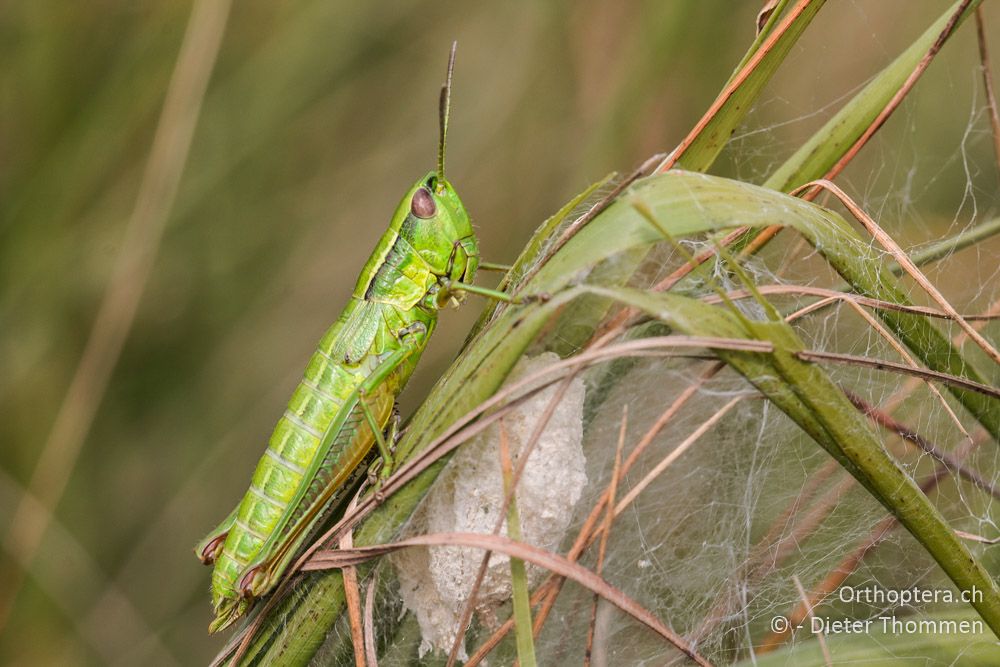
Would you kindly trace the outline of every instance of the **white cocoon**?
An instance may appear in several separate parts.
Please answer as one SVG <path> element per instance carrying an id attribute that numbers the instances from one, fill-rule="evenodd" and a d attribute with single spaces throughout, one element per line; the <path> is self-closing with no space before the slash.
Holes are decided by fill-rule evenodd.
<path id="1" fill-rule="evenodd" d="M 558 548 L 586 483 L 585 462 L 582 447 L 582 422 L 585 388 L 580 378 L 573 381 L 533 449 L 517 489 L 516 498 L 523 541 L 553 552 Z M 500 462 L 499 427 L 495 424 L 483 433 L 460 447 L 413 518 L 413 532 L 473 532 L 490 534 L 497 522 L 504 495 Z M 431 649 L 449 651 L 454 641 L 458 622 L 483 556 L 482 550 L 459 547 L 410 548 L 393 555 L 405 606 L 416 615 L 422 633 L 421 658 Z M 515 470 L 525 447 L 560 382 L 545 389 L 502 420 Z M 492 625 L 493 612 L 511 597 L 509 558 L 493 553 L 475 607 L 485 624 Z M 507 379 L 509 385 L 560 359 L 551 352 L 521 360 Z M 528 564 L 529 584 L 534 586 L 544 572 Z M 507 535 L 506 520 L 499 533 Z M 464 645 L 460 657 L 466 659 Z"/>

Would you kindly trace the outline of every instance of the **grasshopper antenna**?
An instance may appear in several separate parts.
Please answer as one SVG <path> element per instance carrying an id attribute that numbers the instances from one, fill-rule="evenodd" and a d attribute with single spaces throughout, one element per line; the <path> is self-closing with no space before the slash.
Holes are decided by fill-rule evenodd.
<path id="1" fill-rule="evenodd" d="M 446 80 L 441 90 L 439 102 L 439 117 L 440 125 L 437 174 L 439 183 L 444 181 L 444 175 L 447 129 L 449 120 L 451 99 L 451 90 L 457 45 L 457 41 L 453 41 L 451 48 L 448 62 Z"/>

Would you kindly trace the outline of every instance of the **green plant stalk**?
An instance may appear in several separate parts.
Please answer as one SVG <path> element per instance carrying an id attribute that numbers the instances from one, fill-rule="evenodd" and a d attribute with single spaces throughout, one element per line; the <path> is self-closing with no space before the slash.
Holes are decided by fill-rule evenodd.
<path id="1" fill-rule="evenodd" d="M 791 0 L 780 0 L 773 9 L 767 20 L 761 28 L 747 51 L 734 70 L 733 77 L 745 66 L 771 33 L 790 1 Z"/>
<path id="2" fill-rule="evenodd" d="M 681 169 L 703 172 L 710 168 L 763 89 L 783 62 L 792 47 L 826 1 L 814 0 L 807 4 L 786 30 L 774 43 L 767 53 L 763 54 L 756 67 L 747 76 L 741 85 L 723 98 L 717 99 L 718 109 L 701 130 L 682 151 L 674 166 Z M 752 53 L 743 60 L 748 63 L 761 47 L 752 45 Z"/>
<path id="3" fill-rule="evenodd" d="M 537 228 L 511 267 L 498 284 L 497 289 L 506 290 L 510 285 L 519 283 L 520 279 L 539 259 L 541 255 L 567 222 L 572 222 L 569 217 L 603 188 L 614 182 L 617 174 L 612 173 L 593 183 L 571 199 Z M 501 305 L 499 301 L 487 304 L 470 333 L 466 343 L 473 339 L 490 320 Z"/>
<path id="4" fill-rule="evenodd" d="M 909 255 L 910 259 L 919 267 L 936 261 L 1000 233 L 1000 218 L 995 218 L 947 238 L 934 243 Z M 897 264 L 893 264 L 891 271 L 896 276 L 902 275 L 905 271 Z"/>
<path id="5" fill-rule="evenodd" d="M 512 586 L 513 611 L 518 659 L 522 667 L 536 667 L 537 663 L 535 653 L 529 589 L 526 568 L 523 560 L 513 557 L 509 558 Z M 511 539 L 518 541 L 522 539 L 519 516 L 516 499 L 512 494 L 512 485 L 511 472 L 508 468 L 504 473 L 504 493 L 511 496 L 507 518 L 508 534 Z"/>
<path id="6" fill-rule="evenodd" d="M 901 511 L 910 518 L 902 522 L 912 530 L 918 532 L 925 529 L 919 521 L 931 521 L 936 514 L 927 514 L 918 499 L 915 510 L 912 502 L 894 510 L 892 504 L 897 501 L 887 495 L 886 490 L 896 491 L 899 487 L 892 481 L 876 483 L 843 452 L 831 430 L 843 437 L 845 433 L 850 433 L 850 427 L 836 426 L 832 428 L 815 414 L 814 410 L 794 392 L 790 390 L 787 382 L 775 381 L 781 374 L 759 358 L 749 354 L 720 351 L 720 355 L 742 372 L 780 407 L 791 415 L 799 424 L 834 456 L 868 488 L 895 513 Z M 409 511 L 399 505 L 408 506 L 411 501 L 407 499 L 410 495 L 422 495 L 423 481 L 428 487 L 433 481 L 433 476 L 426 473 L 416 480 L 419 484 L 410 484 L 399 493 L 391 497 L 388 502 L 403 512 L 392 512 L 395 516 L 379 516 L 383 509 L 394 509 L 389 507 L 381 508 L 362 528 L 366 540 L 376 536 L 368 528 L 374 526 L 381 528 L 380 533 L 391 535 L 397 520 L 401 520 Z M 696 317 L 690 318 L 713 335 L 738 335 L 738 328 L 719 326 L 729 314 L 692 300 L 693 307 L 700 309 Z M 971 557 L 954 556 L 950 559 L 944 558 L 949 574 L 954 574 L 955 565 L 972 564 L 964 577 L 960 571 L 955 577 L 958 582 L 970 582 L 985 592 L 992 590 L 987 586 L 989 580 Z M 570 290 L 546 306 L 520 320 L 527 330 L 536 330 L 550 316 L 552 311 L 562 306 L 568 298 L 574 297 L 576 290 Z M 920 539 L 932 554 L 944 544 L 949 550 L 955 548 L 965 552 L 964 546 L 957 542 L 946 526 L 936 537 Z M 330 576 L 321 590 L 328 590 L 336 595 L 326 601 L 333 606 L 342 605 L 342 596 L 337 585 L 339 577 Z M 806 387 L 820 386 L 815 378 L 807 377 L 798 381 Z M 834 415 L 857 413 L 849 406 L 831 410 Z M 793 374 L 801 372 L 793 366 L 809 367 L 791 356 L 788 361 L 793 367 Z M 496 353 L 510 352 L 509 346 L 501 345 L 491 348 Z M 683 299 L 672 295 L 650 295 L 657 298 Z M 588 289 L 609 298 L 611 293 Z M 681 329 L 676 320 L 670 324 Z M 984 614 L 984 618 L 991 613 L 988 607 Z M 863 461 L 865 454 L 863 450 L 859 456 Z M 880 446 L 875 442 L 873 452 Z M 891 459 L 882 463 L 892 465 Z M 692 333 L 699 330 L 691 327 Z M 912 520 L 913 515 L 917 517 L 917 521 Z M 990 603 L 996 598 L 991 596 Z"/>
<path id="7" fill-rule="evenodd" d="M 977 226 L 931 244 L 908 255 L 909 259 L 918 267 L 926 266 L 1000 233 L 1000 218 L 996 218 Z M 898 263 L 892 262 L 890 272 L 897 278 L 906 272 Z M 835 288 L 841 291 L 849 290 L 849 286 L 845 283 Z"/>
<path id="8" fill-rule="evenodd" d="M 530 603 L 530 595 L 525 564 L 522 560 L 515 558 L 510 558 L 510 565 L 512 584 L 513 606 L 513 615 L 515 622 L 515 630 L 518 659 L 522 667 L 534 667 L 537 663 L 535 654 Z"/>
<path id="9" fill-rule="evenodd" d="M 561 229 L 567 221 L 572 222 L 572 216 L 603 188 L 607 188 L 615 182 L 618 174 L 613 172 L 593 183 L 571 199 L 537 229 L 519 255 L 511 269 L 499 284 L 498 289 L 504 289 L 512 284 L 518 284 L 520 276 L 524 275 L 537 261 L 550 242 Z"/>

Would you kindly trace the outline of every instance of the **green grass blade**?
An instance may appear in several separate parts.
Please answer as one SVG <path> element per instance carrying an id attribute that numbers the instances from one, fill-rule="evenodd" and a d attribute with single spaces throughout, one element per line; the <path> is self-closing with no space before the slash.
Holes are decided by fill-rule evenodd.
<path id="1" fill-rule="evenodd" d="M 911 260 L 918 266 L 925 265 L 946 257 L 965 248 L 975 245 L 984 240 L 1000 233 L 1000 218 L 995 218 L 942 240 L 936 242 L 909 255 Z M 902 275 L 903 268 L 895 264 L 892 269 L 893 274 L 897 276 Z"/>
<path id="2" fill-rule="evenodd" d="M 533 627 L 530 604 L 530 597 L 526 567 L 523 560 L 511 556 L 510 565 L 512 588 L 513 615 L 515 622 L 515 631 L 518 660 L 523 667 L 533 667 L 537 664 L 534 645 Z M 507 519 L 508 536 L 515 541 L 521 541 L 520 519 L 517 507 L 516 497 L 512 493 L 512 474 L 508 460 L 504 468 L 504 493 L 511 496 Z"/>
<path id="3" fill-rule="evenodd" d="M 766 85 L 783 62 L 792 47 L 826 0 L 799 2 L 785 20 L 789 20 L 787 29 L 777 35 L 768 35 L 764 42 L 774 38 L 773 42 L 765 49 L 764 45 L 753 49 L 754 54 L 744 60 L 749 65 L 755 58 L 759 59 L 741 82 L 731 79 L 712 106 L 715 111 L 697 134 L 686 139 L 687 144 L 679 148 L 682 152 L 674 166 L 682 169 L 703 172 L 709 169 Z"/>
<path id="4" fill-rule="evenodd" d="M 862 135 L 901 87 L 936 40 L 961 4 L 960 0 L 945 11 L 918 39 L 872 80 L 765 181 L 765 186 L 784 192 L 788 192 L 805 183 L 823 176 Z M 960 23 L 973 12 L 982 0 L 973 0 L 959 18 Z"/>

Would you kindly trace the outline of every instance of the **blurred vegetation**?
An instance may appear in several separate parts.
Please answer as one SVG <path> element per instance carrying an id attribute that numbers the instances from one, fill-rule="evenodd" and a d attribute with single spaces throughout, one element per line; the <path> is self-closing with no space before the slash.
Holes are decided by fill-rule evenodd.
<path id="1" fill-rule="evenodd" d="M 271 3 L 255 0 L 234 5 L 179 191 L 138 315 L 54 518 L 0 637 L 0 662 L 7 664 L 202 664 L 220 645 L 206 634 L 208 572 L 195 561 L 190 549 L 235 503 L 316 341 L 338 312 L 404 188 L 433 165 L 437 129 L 436 100 L 449 43 L 459 41 L 449 158 L 449 174 L 473 216 L 487 260 L 511 261 L 538 223 L 589 182 L 673 147 L 708 106 L 752 40 L 757 3 L 705 2 L 392 3 L 356 3 L 322 0 Z M 189 2 L 61 2 L 7 3 L 0 17 L 0 416 L 0 525 L 6 526 L 23 493 L 80 358 L 122 240 L 191 7 Z M 1000 197 L 970 24 L 949 44 L 903 107 L 840 179 L 890 232 L 909 244 L 923 244 L 997 213 Z M 713 172 L 758 183 L 822 123 L 841 101 L 913 39 L 947 2 L 855 0 L 824 6 Z M 453 357 L 479 310 L 475 304 L 447 314 L 402 402 L 410 410 Z M 943 290 L 971 288 L 994 275 L 996 261 L 982 263 L 982 275 L 930 274 Z M 993 241 L 971 252 L 996 257 Z M 1000 25 L 997 8 L 987 5 L 989 25 Z M 3 554 L 3 573 L 19 567 Z"/>

